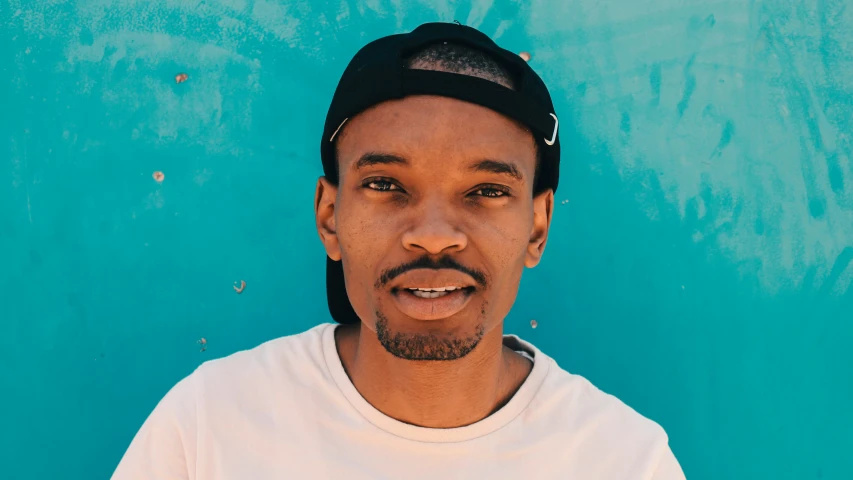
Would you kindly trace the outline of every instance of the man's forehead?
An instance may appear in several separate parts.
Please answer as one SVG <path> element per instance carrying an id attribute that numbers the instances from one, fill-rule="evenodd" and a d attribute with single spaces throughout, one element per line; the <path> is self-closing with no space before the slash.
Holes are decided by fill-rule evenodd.
<path id="1" fill-rule="evenodd" d="M 434 96 L 411 96 L 403 99 L 384 102 L 372 107 L 349 120 L 342 127 L 336 140 L 343 149 L 352 146 L 368 149 L 376 148 L 377 144 L 388 145 L 393 147 L 418 145 L 422 142 L 430 148 L 446 147 L 457 151 L 475 147 L 500 151 L 509 149 L 517 154 L 535 149 L 535 142 L 529 128 L 512 119 L 485 107 L 451 98 Z"/>
<path id="2" fill-rule="evenodd" d="M 495 174 L 502 176 L 502 182 L 532 183 L 536 167 L 537 147 L 530 130 L 517 122 L 488 108 L 448 97 L 428 96 L 410 96 L 402 99 L 384 102 L 364 111 L 346 123 L 338 134 L 337 151 L 339 174 L 343 177 L 363 171 L 370 167 L 386 166 L 388 170 L 433 170 L 437 168 L 454 175 Z"/>

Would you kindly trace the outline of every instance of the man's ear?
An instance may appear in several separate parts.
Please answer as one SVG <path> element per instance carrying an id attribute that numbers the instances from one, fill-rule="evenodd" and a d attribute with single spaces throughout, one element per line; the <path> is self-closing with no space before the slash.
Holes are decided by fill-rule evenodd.
<path id="1" fill-rule="evenodd" d="M 320 238 L 328 255 L 333 261 L 341 261 L 341 253 L 336 231 L 335 218 L 336 196 L 337 198 L 338 187 L 334 185 L 325 177 L 320 177 L 317 184 L 315 195 L 315 217 L 317 229 Z"/>
<path id="2" fill-rule="evenodd" d="M 540 261 L 544 251 L 547 240 L 551 222 L 554 203 L 554 195 L 552 190 L 549 189 L 533 198 L 533 210 L 534 214 L 533 225 L 528 245 L 525 266 L 529 268 L 535 267 Z"/>

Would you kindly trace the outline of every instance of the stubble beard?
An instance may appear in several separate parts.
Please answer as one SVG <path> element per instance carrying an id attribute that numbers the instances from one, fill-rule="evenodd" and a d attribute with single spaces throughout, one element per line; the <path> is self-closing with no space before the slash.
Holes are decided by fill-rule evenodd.
<path id="1" fill-rule="evenodd" d="M 396 357 L 408 360 L 426 360 L 441 361 L 454 360 L 465 357 L 477 346 L 483 337 L 485 329 L 482 320 L 475 326 L 473 335 L 465 337 L 455 337 L 441 338 L 434 334 L 394 332 L 389 325 L 388 319 L 378 309 L 376 313 L 376 334 L 381 345 L 390 353 Z"/>

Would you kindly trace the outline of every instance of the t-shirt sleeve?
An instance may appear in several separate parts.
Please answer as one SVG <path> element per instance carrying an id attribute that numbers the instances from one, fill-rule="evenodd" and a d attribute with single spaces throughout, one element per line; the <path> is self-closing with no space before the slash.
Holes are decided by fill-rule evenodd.
<path id="1" fill-rule="evenodd" d="M 190 480 L 195 478 L 196 424 L 196 393 L 195 388 L 196 372 L 180 381 L 162 398 L 136 434 L 111 478 L 115 480 Z"/>
<path id="2" fill-rule="evenodd" d="M 668 445 L 660 459 L 654 474 L 652 475 L 651 480 L 686 480 L 682 468 Z"/>

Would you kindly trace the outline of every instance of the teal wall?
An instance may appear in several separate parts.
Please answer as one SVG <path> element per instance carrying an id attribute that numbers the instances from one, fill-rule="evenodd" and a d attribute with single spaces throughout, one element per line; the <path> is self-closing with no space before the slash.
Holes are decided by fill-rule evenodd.
<path id="1" fill-rule="evenodd" d="M 412 29 L 424 21 L 459 21 L 479 28 L 513 51 L 531 51 L 532 65 L 551 87 L 561 121 L 564 158 L 551 239 L 541 267 L 527 272 L 506 330 L 533 342 L 571 371 L 583 375 L 665 427 L 690 479 L 853 479 L 853 170 L 853 10 L 842 0 L 618 0 L 340 1 L 274 0 L 0 0 L 0 479 L 93 479 L 109 477 L 135 432 L 165 391 L 201 363 L 329 320 L 324 299 L 324 256 L 313 225 L 313 188 L 321 169 L 317 149 L 324 116 L 339 74 L 359 46 L 382 35 Z M 240 279 L 248 283 L 240 296 L 231 287 Z M 151 178 L 156 170 L 166 174 L 161 185 Z M 183 71 L 190 77 L 178 85 L 173 78 Z M 204 353 L 195 341 L 209 340 Z"/>

